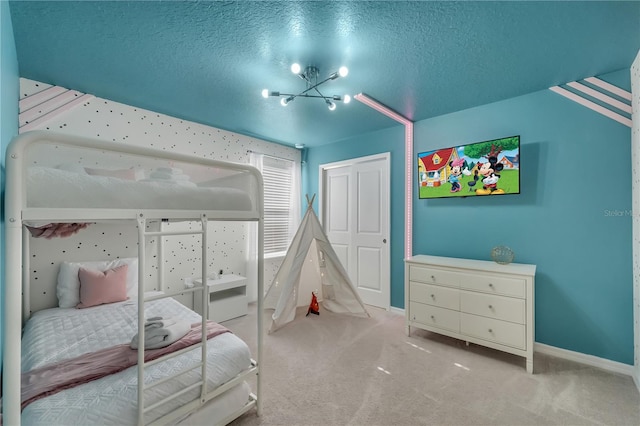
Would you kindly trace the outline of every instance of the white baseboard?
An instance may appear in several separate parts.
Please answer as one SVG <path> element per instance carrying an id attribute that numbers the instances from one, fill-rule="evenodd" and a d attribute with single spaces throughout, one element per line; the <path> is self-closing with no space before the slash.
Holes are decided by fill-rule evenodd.
<path id="1" fill-rule="evenodd" d="M 559 358 L 568 360 L 616 373 L 627 375 L 632 377 L 639 391 L 640 389 L 640 368 L 634 368 L 634 366 L 594 356 L 564 349 L 536 342 L 534 344 L 534 351 Z M 397 307 L 391 307 L 389 312 L 405 316 L 405 310 Z"/>
<path id="2" fill-rule="evenodd" d="M 404 316 L 405 315 L 405 311 L 404 309 L 391 306 L 389 312 L 390 312 Z"/>
<path id="3" fill-rule="evenodd" d="M 536 342 L 534 345 L 534 352 L 538 352 L 560 358 L 569 360 L 601 369 L 630 376 L 635 379 L 638 386 L 638 382 L 634 375 L 634 369 L 632 365 L 622 363 L 594 356 L 568 350 Z"/>

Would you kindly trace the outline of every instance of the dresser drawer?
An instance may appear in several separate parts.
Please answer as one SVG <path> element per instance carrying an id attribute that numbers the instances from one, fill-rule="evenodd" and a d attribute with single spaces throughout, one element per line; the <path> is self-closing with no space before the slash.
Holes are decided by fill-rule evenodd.
<path id="1" fill-rule="evenodd" d="M 460 306 L 459 290 L 447 287 L 437 286 L 415 282 L 411 281 L 410 284 L 410 293 L 409 297 L 410 301 L 413 301 L 434 306 L 455 310 L 459 310 Z"/>
<path id="2" fill-rule="evenodd" d="M 425 267 L 411 265 L 409 268 L 409 279 L 412 281 L 417 281 L 453 287 L 459 287 L 460 283 L 460 274 L 455 272 Z"/>
<path id="3" fill-rule="evenodd" d="M 460 311 L 491 318 L 508 321 L 521 324 L 525 324 L 525 300 L 516 298 L 493 295 L 484 293 L 471 292 L 460 290 Z"/>
<path id="4" fill-rule="evenodd" d="M 476 275 L 464 274 L 464 279 L 461 280 L 460 284 L 460 288 L 500 295 L 523 298 L 524 299 L 526 295 L 526 283 L 524 279 L 484 275 L 480 274 Z"/>
<path id="5" fill-rule="evenodd" d="M 460 316 L 459 312 L 414 302 L 410 302 L 410 320 L 429 326 L 459 332 L 460 326 Z"/>
<path id="6" fill-rule="evenodd" d="M 526 349 L 525 336 L 525 325 L 517 324 L 464 313 L 460 313 L 460 333 L 466 335 L 520 349 Z"/>

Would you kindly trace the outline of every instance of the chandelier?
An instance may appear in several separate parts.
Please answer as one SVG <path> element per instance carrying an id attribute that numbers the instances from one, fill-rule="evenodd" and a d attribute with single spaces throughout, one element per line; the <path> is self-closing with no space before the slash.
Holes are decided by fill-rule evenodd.
<path id="1" fill-rule="evenodd" d="M 285 93 L 274 91 L 270 91 L 267 89 L 262 90 L 262 95 L 265 99 L 271 96 L 280 97 L 280 102 L 282 106 L 286 106 L 291 102 L 297 98 L 318 98 L 323 100 L 327 105 L 328 109 L 332 111 L 336 109 L 336 102 L 342 102 L 346 104 L 351 101 L 351 97 L 347 95 L 342 96 L 338 95 L 326 96 L 320 92 L 319 87 L 323 84 L 329 81 L 334 80 L 340 77 L 346 77 L 348 73 L 348 68 L 343 66 L 323 80 L 318 81 L 319 71 L 317 67 L 313 66 L 308 66 L 303 71 L 299 64 L 295 63 L 290 67 L 292 72 L 306 82 L 306 89 L 297 94 Z"/>

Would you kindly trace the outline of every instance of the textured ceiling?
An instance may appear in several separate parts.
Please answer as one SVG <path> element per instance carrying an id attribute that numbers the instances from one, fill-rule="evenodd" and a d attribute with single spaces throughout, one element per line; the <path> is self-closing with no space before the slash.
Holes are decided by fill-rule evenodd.
<path id="1" fill-rule="evenodd" d="M 321 86 L 325 95 L 364 93 L 415 121 L 541 90 L 556 85 L 629 67 L 640 48 L 640 2 L 272 2 L 246 2 L 108 1 L 94 2 L 46 1 L 11 1 L 10 6 L 21 77 L 66 87 L 142 108 L 289 145 L 302 143 L 312 147 L 398 124 L 357 102 L 341 104 L 331 113 L 319 99 L 297 99 L 285 108 L 274 98 L 264 99 L 259 95 L 263 88 L 296 94 L 305 88 L 304 82 L 288 71 L 292 62 L 319 67 L 322 78 L 346 64 L 350 74 Z"/>

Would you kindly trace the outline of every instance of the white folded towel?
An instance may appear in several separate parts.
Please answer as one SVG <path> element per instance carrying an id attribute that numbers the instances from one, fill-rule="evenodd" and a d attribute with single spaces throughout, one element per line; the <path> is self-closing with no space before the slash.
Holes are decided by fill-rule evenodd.
<path id="1" fill-rule="evenodd" d="M 145 325 L 145 337 L 144 342 L 145 349 L 158 349 L 170 345 L 183 337 L 189 332 L 191 328 L 190 324 L 183 320 L 178 318 L 169 318 L 156 317 L 148 319 Z M 137 349 L 139 345 L 138 333 L 133 337 L 130 345 L 132 349 Z"/>
<path id="2" fill-rule="evenodd" d="M 176 319 L 171 318 L 163 319 L 159 318 L 161 319 L 152 320 L 148 320 L 145 324 L 145 333 L 152 329 L 169 327 L 175 324 L 176 323 Z"/>

